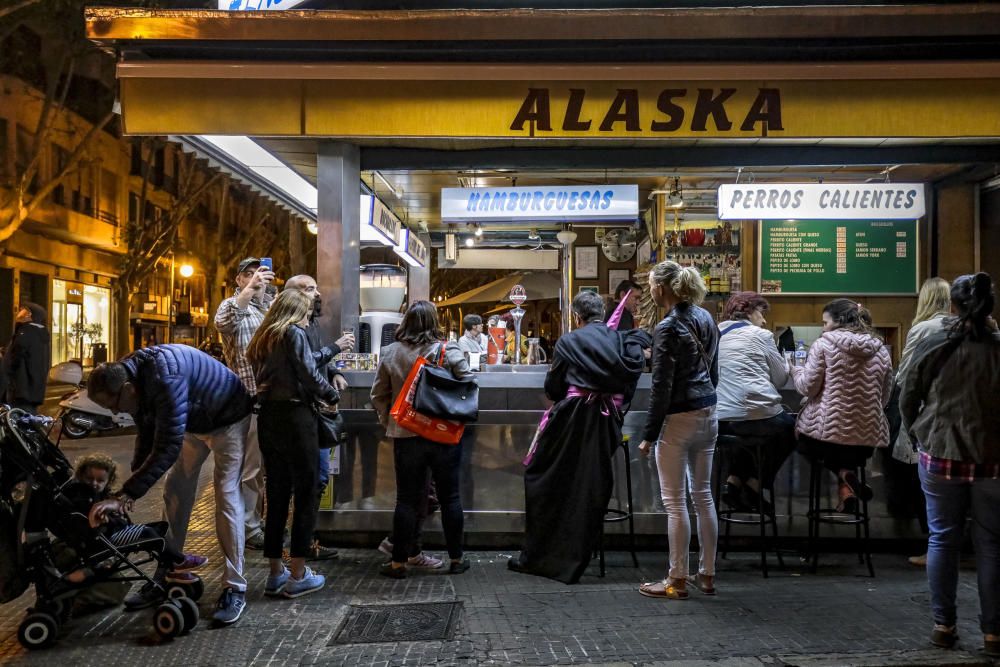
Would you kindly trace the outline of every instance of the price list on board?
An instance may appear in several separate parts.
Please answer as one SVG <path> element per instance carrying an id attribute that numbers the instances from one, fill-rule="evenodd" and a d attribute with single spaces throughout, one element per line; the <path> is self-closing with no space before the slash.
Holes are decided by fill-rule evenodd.
<path id="1" fill-rule="evenodd" d="M 917 221 L 838 221 L 804 220 L 795 221 L 765 220 L 761 222 L 760 249 L 760 292 L 772 294 L 905 294 L 915 292 L 917 287 Z"/>

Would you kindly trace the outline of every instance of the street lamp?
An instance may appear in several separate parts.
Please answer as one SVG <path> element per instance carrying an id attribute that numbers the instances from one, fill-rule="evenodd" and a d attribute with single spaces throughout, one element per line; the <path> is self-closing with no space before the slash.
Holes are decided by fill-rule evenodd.
<path id="1" fill-rule="evenodd" d="M 187 279 L 192 277 L 194 273 L 194 267 L 191 265 L 186 263 L 181 265 L 179 269 L 179 273 L 183 278 Z"/>

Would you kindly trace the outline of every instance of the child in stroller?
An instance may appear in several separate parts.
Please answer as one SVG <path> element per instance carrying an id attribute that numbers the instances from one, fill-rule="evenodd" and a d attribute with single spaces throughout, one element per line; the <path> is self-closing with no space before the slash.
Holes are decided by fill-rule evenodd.
<path id="1" fill-rule="evenodd" d="M 167 555 L 165 540 L 154 528 L 152 536 L 144 526 L 100 527 L 94 530 L 87 515 L 77 510 L 93 505 L 72 497 L 89 487 L 91 495 L 95 488 L 75 479 L 67 458 L 45 435 L 53 420 L 0 404 L 0 603 L 15 600 L 33 583 L 36 596 L 35 604 L 19 627 L 18 639 L 27 649 L 45 648 L 55 641 L 60 625 L 69 618 L 71 600 L 78 592 L 103 582 L 141 582 L 160 587 L 140 567 L 152 563 L 168 569 L 179 562 L 178 554 Z M 180 581 L 163 583 L 167 600 L 156 609 L 153 628 L 164 638 L 171 638 L 193 628 L 199 619 L 196 601 L 203 592 L 203 582 L 193 574 Z M 57 567 L 54 555 L 57 542 L 72 550 L 75 559 L 67 566 Z M 112 537 L 129 530 L 113 542 L 105 532 L 112 530 Z"/>
<path id="2" fill-rule="evenodd" d="M 64 492 L 73 505 L 73 511 L 88 517 L 90 527 L 98 531 L 117 547 L 123 547 L 141 542 L 165 539 L 168 524 L 162 521 L 148 524 L 133 524 L 127 514 L 106 514 L 99 516 L 92 509 L 97 502 L 111 497 L 111 486 L 117 478 L 117 464 L 107 454 L 95 453 L 82 456 L 76 462 L 73 482 L 66 485 Z M 161 550 L 161 562 L 170 566 L 165 580 L 169 583 L 191 583 L 195 576 L 191 572 L 207 563 L 206 557 L 190 554 L 186 555 L 173 550 L 165 541 Z M 78 569 L 66 574 L 67 581 L 81 583 L 94 573 L 86 569 Z"/>

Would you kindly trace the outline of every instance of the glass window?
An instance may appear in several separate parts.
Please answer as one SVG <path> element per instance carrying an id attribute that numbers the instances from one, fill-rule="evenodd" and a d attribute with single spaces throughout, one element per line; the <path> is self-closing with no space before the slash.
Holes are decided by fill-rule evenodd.
<path id="1" fill-rule="evenodd" d="M 111 294 L 109 288 L 64 281 L 56 279 L 53 283 L 52 324 L 52 363 L 56 364 L 72 359 L 79 359 L 87 366 L 106 360 L 110 333 Z"/>

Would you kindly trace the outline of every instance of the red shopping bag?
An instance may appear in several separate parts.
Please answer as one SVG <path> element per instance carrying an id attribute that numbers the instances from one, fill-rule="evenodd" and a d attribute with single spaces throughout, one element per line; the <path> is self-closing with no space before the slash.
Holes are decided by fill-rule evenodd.
<path id="1" fill-rule="evenodd" d="M 423 415 L 414 409 L 413 402 L 415 394 L 424 366 L 428 361 L 422 356 L 417 358 L 408 374 L 403 386 L 392 407 L 390 413 L 399 426 L 431 441 L 451 445 L 458 444 L 464 432 L 465 424 L 460 422 Z"/>

